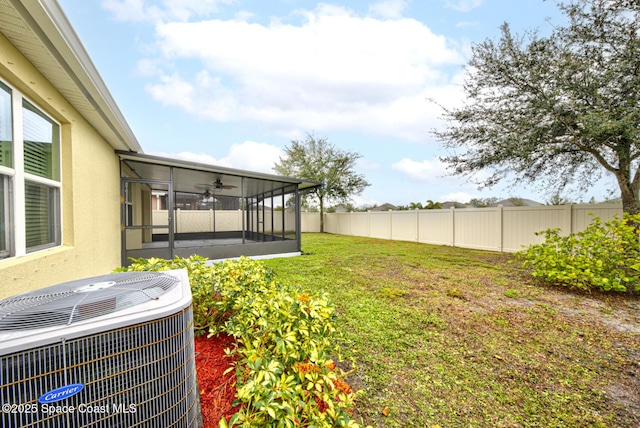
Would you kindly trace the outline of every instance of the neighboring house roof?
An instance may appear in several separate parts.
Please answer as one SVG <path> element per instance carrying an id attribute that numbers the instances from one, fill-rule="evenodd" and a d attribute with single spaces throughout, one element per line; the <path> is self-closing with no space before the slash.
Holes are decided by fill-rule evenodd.
<path id="1" fill-rule="evenodd" d="M 503 207 L 526 206 L 541 206 L 544 204 L 529 199 L 519 198 L 507 198 L 509 199 L 504 199 L 493 204 L 490 206 L 495 207 L 502 205 Z M 518 204 L 515 204 L 513 199 L 517 200 Z"/>
<path id="2" fill-rule="evenodd" d="M 369 211 L 382 211 L 397 210 L 397 208 L 395 205 L 388 203 L 386 203 L 379 206 L 373 208 Z"/>
<path id="3" fill-rule="evenodd" d="M 141 152 L 141 147 L 111 95 L 89 56 L 58 3 L 54 0 L 6 0 L 0 2 L 0 30 L 68 101 L 102 136 L 114 149 Z"/>
<path id="4" fill-rule="evenodd" d="M 449 209 L 452 207 L 461 208 L 465 208 L 466 206 L 467 205 L 454 201 L 447 201 L 442 203 L 442 209 Z"/>

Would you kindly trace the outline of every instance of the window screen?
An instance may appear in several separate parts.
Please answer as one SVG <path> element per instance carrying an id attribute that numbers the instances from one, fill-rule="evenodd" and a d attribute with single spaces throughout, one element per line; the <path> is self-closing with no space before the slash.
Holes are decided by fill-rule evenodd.
<path id="1" fill-rule="evenodd" d="M 13 167 L 12 148 L 12 138 L 13 140 L 12 123 L 11 96 L 11 90 L 0 82 L 0 165 L 8 167 Z"/>
<path id="2" fill-rule="evenodd" d="M 26 101 L 23 101 L 23 124 L 24 146 L 24 156 L 25 172 L 58 181 L 60 177 L 59 164 L 60 166 L 59 141 L 59 126 L 43 115 L 36 108 Z"/>
<path id="3" fill-rule="evenodd" d="M 12 254 L 12 249 L 11 245 L 12 241 L 10 220 L 11 216 L 10 212 L 11 196 L 11 178 L 0 174 L 0 259 L 11 256 Z"/>
<path id="4" fill-rule="evenodd" d="M 60 244 L 58 197 L 59 192 L 57 188 L 48 186 L 38 183 L 27 181 L 25 183 L 25 210 L 26 244 L 27 249 L 31 251 L 45 247 Z"/>

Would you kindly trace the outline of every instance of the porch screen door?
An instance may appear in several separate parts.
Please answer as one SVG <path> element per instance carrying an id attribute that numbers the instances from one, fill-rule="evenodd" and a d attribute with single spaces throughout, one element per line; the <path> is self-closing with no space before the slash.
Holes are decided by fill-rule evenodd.
<path id="1" fill-rule="evenodd" d="M 144 258 L 157 257 L 167 259 L 173 258 L 174 237 L 173 218 L 173 194 L 171 182 L 167 181 L 143 179 L 123 178 L 121 184 L 122 251 L 122 265 L 130 264 L 129 258 Z"/>

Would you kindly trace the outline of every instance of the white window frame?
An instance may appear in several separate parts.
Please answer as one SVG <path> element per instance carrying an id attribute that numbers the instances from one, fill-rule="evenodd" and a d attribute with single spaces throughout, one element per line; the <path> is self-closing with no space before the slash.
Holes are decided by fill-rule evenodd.
<path id="1" fill-rule="evenodd" d="M 63 245 L 62 192 L 62 147 L 59 148 L 59 161 L 60 180 L 58 181 L 25 172 L 24 163 L 23 104 L 24 99 L 41 112 L 49 120 L 57 125 L 59 134 L 61 134 L 61 124 L 51 117 L 37 104 L 7 82 L 2 80 L 3 84 L 11 90 L 13 143 L 12 149 L 13 161 L 13 167 L 9 168 L 0 165 L 0 173 L 10 177 L 12 186 L 12 204 L 9 219 L 9 227 L 12 227 L 11 235 L 9 252 L 14 255 L 0 260 L 4 260 L 29 254 L 42 250 Z M 57 189 L 57 206 L 55 223 L 58 235 L 52 244 L 35 247 L 27 249 L 26 240 L 25 181 L 42 184 Z M 61 135 L 58 135 L 58 144 L 62 145 Z"/>
<path id="2" fill-rule="evenodd" d="M 3 216 L 6 226 L 4 231 L 5 249 L 0 249 L 0 260 L 11 257 L 13 252 L 14 247 L 13 243 L 14 239 L 14 234 L 12 229 L 14 223 L 12 205 L 14 203 L 13 194 L 13 189 L 14 175 L 11 169 L 0 165 L 0 176 L 7 177 L 7 182 L 0 181 L 0 186 L 4 186 L 3 193 L 3 197 L 6 199 L 3 201 L 4 211 Z"/>

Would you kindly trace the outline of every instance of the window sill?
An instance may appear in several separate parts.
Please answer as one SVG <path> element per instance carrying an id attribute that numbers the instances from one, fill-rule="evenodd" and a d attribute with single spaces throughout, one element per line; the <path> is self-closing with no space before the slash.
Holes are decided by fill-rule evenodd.
<path id="1" fill-rule="evenodd" d="M 37 251 L 32 252 L 24 255 L 11 257 L 10 258 L 0 259 L 0 270 L 32 261 L 56 255 L 65 253 L 72 250 L 74 247 L 70 246 L 66 246 L 62 245 L 56 247 L 44 249 Z"/>

